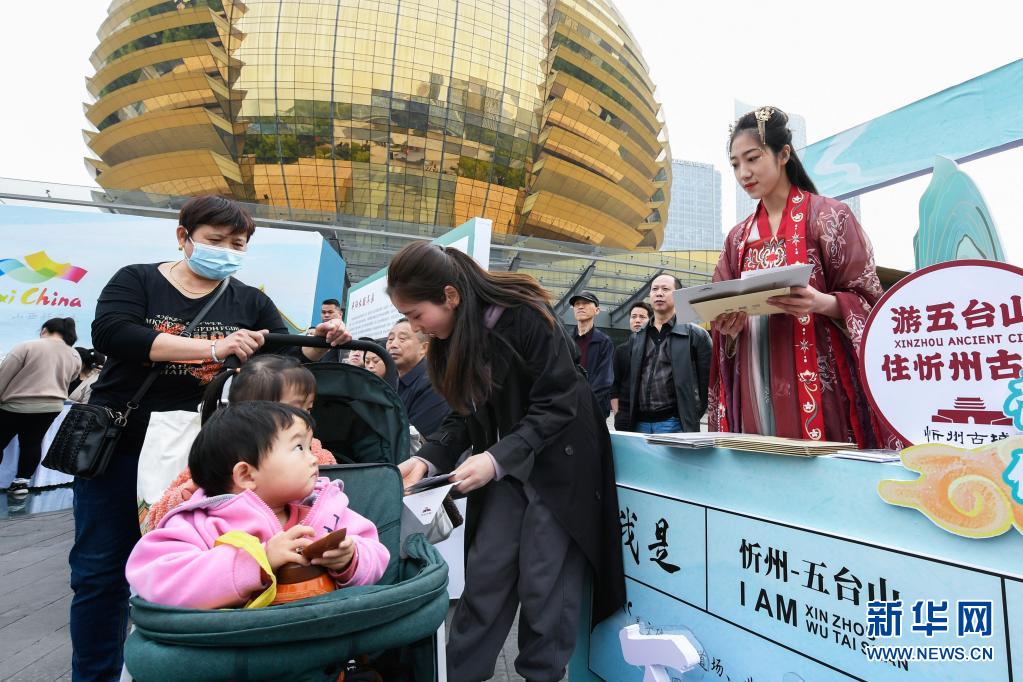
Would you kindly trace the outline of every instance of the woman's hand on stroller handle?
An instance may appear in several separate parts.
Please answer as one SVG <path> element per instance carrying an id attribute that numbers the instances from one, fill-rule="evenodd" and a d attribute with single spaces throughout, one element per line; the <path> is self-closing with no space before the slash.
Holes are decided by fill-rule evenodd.
<path id="1" fill-rule="evenodd" d="M 223 361 L 230 357 L 236 357 L 238 362 L 244 362 L 264 345 L 266 330 L 258 331 L 253 331 L 245 329 L 240 329 L 223 338 L 211 343 L 211 359 Z"/>
<path id="2" fill-rule="evenodd" d="M 276 534 L 266 542 L 266 555 L 272 569 L 276 570 L 281 566 L 288 563 L 295 563 L 308 566 L 309 562 L 299 550 L 312 543 L 315 531 L 308 526 L 296 525 L 290 529 Z"/>

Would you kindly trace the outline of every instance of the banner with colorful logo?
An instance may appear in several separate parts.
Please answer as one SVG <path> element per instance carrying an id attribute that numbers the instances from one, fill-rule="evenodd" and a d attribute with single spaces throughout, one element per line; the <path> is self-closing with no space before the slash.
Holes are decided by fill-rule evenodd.
<path id="1" fill-rule="evenodd" d="M 0 357 L 16 344 L 38 336 L 41 324 L 53 317 L 71 317 L 76 320 L 80 346 L 91 346 L 90 328 L 99 294 L 112 275 L 124 265 L 178 260 L 182 255 L 177 249 L 174 220 L 18 206 L 0 206 Z M 258 227 L 237 279 L 266 291 L 294 332 L 304 331 L 317 318 L 319 298 L 339 298 L 343 287 L 344 262 L 317 233 Z"/>

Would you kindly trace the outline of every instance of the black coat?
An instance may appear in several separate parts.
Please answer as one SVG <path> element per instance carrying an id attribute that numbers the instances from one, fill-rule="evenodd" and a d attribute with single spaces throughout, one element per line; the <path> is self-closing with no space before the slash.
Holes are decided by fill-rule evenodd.
<path id="1" fill-rule="evenodd" d="M 614 379 L 611 391 L 611 399 L 618 399 L 618 410 L 615 415 L 615 429 L 620 430 L 627 430 L 630 400 L 629 367 L 631 359 L 631 335 L 630 340 L 616 347 L 613 356 L 613 365 Z"/>
<path id="2" fill-rule="evenodd" d="M 610 338 L 598 329 L 594 327 L 587 352 L 587 357 L 585 366 L 587 379 L 596 397 L 601 411 L 606 418 L 610 413 L 610 404 L 614 373 L 612 363 L 614 351 L 614 345 Z M 572 338 L 578 351 L 579 343 L 578 327 L 572 332 Z"/>
<path id="3" fill-rule="evenodd" d="M 707 409 L 709 376 L 712 357 L 712 342 L 709 333 L 699 326 L 687 323 L 676 323 L 668 337 L 673 379 L 678 409 L 678 416 L 684 432 L 696 432 L 700 431 L 700 420 Z M 633 430 L 635 426 L 641 373 L 647 338 L 646 329 L 634 334 L 630 341 L 630 362 L 628 379 L 629 411 L 622 419 L 622 430 Z"/>
<path id="4" fill-rule="evenodd" d="M 504 310 L 488 337 L 492 377 L 496 386 L 490 399 L 469 416 L 452 412 L 417 454 L 444 472 L 452 471 L 460 454 L 470 446 L 473 453 L 490 452 L 508 477 L 531 483 L 550 510 L 583 551 L 594 571 L 594 622 L 608 617 L 624 604 L 625 589 L 615 481 L 609 433 L 587 380 L 574 361 L 578 351 L 558 323 L 552 328 L 536 310 L 523 306 Z M 469 494 L 466 534 L 466 546 L 471 545 L 476 531 L 474 512 L 487 502 L 487 485 Z"/>

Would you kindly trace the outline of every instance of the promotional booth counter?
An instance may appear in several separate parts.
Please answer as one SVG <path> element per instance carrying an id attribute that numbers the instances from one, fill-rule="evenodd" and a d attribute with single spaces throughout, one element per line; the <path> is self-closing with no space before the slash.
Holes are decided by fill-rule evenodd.
<path id="1" fill-rule="evenodd" d="M 962 260 L 926 267 L 899 281 L 874 307 L 863 331 L 859 356 L 862 384 L 874 415 L 910 446 L 883 463 L 871 453 L 836 454 L 844 445 L 700 434 L 665 436 L 687 447 L 658 445 L 637 434 L 615 433 L 613 440 L 627 596 L 626 609 L 592 628 L 587 618 L 570 669 L 571 682 L 719 679 L 734 682 L 852 680 L 875 682 L 922 680 L 1009 682 L 1023 678 L 1023 302 L 1023 269 L 1002 263 Z"/>
<path id="2" fill-rule="evenodd" d="M 919 475 L 896 463 L 881 463 L 826 457 L 785 456 L 715 448 L 687 450 L 647 443 L 643 435 L 616 433 L 613 437 L 628 604 L 623 612 L 595 626 L 585 617 L 569 672 L 570 682 L 649 680 L 813 681 L 834 680 L 958 680 L 1008 681 L 1023 676 L 1023 514 L 1016 508 L 1018 526 L 996 537 L 976 539 L 949 533 L 916 510 L 889 505 L 877 492 L 881 480 L 916 480 Z M 699 664 L 683 675 L 644 678 L 645 669 L 625 662 L 623 648 L 636 664 L 671 664 L 673 652 L 648 646 L 649 661 L 638 661 L 623 639 L 622 629 L 637 622 L 653 634 L 685 630 L 699 651 Z M 873 662 L 863 652 L 873 644 L 963 646 L 970 657 L 972 648 L 988 647 L 991 660 L 962 662 Z M 874 641 L 867 637 L 867 601 L 902 601 L 901 636 Z M 916 621 L 913 606 L 922 600 L 920 625 L 932 623 L 932 636 L 911 629 Z M 959 602 L 967 602 L 966 629 L 981 632 L 958 636 Z"/>

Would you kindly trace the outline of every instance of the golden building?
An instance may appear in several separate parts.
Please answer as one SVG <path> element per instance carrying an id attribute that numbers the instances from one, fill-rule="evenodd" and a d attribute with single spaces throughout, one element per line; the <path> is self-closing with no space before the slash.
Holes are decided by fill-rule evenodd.
<path id="1" fill-rule="evenodd" d="M 86 159 L 101 187 L 174 195 L 215 192 L 243 200 L 331 215 L 454 227 L 475 215 L 493 219 L 496 231 L 621 248 L 657 248 L 662 240 L 670 189 L 670 164 L 666 133 L 647 67 L 620 13 L 605 0 L 113 0 L 91 59 L 96 71 L 87 84 L 96 101 L 85 108 L 93 128 L 84 132 L 96 159 Z"/>

